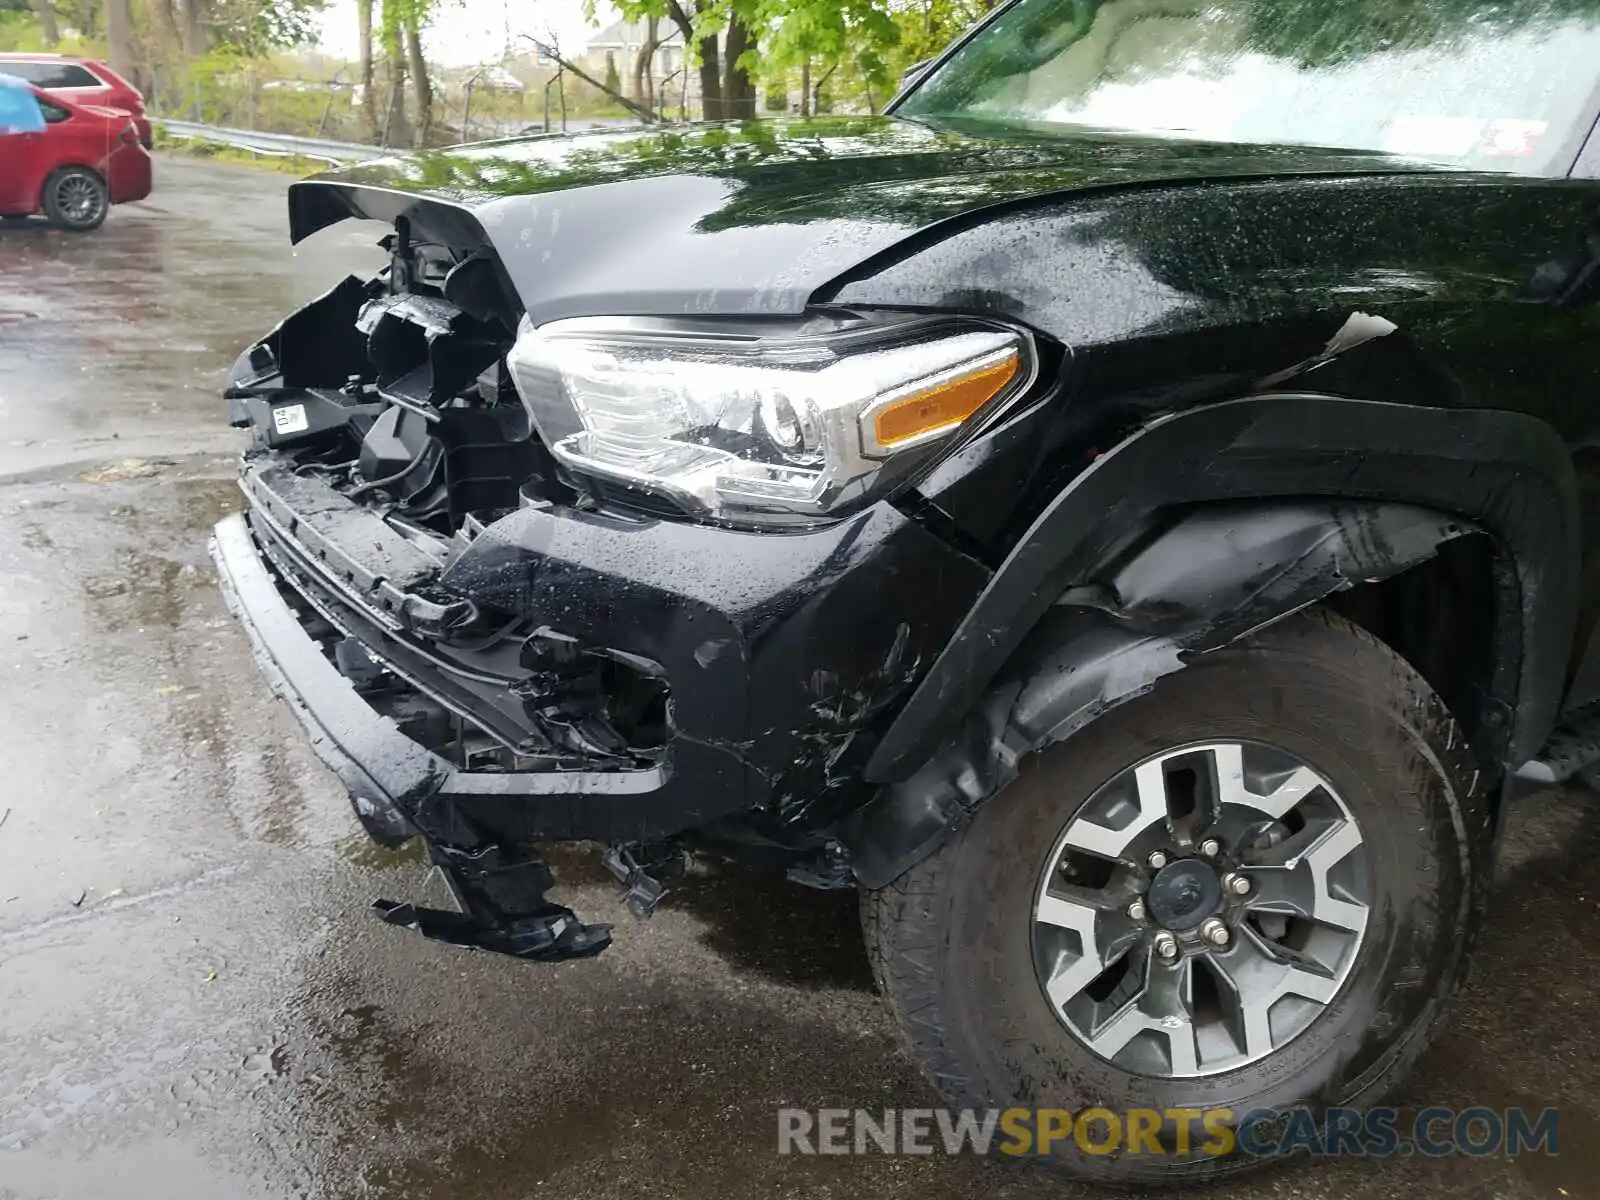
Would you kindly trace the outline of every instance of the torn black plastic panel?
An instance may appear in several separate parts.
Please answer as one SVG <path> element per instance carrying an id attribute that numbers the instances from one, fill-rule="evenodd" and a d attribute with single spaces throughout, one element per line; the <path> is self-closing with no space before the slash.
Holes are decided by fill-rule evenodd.
<path id="1" fill-rule="evenodd" d="M 1471 731 L 1487 736 L 1497 758 L 1513 767 L 1536 752 L 1555 722 L 1572 635 L 1578 572 L 1579 523 L 1572 460 L 1557 434 L 1545 422 L 1516 413 L 1422 408 L 1301 393 L 1263 395 L 1183 412 L 1152 422 L 1095 461 L 1052 500 L 1011 552 L 883 736 L 866 768 L 867 778 L 890 784 L 910 780 L 935 753 L 956 720 L 976 705 L 1050 607 L 1068 589 L 1095 578 L 1109 560 L 1188 505 L 1248 501 L 1265 508 L 1307 496 L 1345 497 L 1354 505 L 1367 498 L 1426 507 L 1482 528 L 1495 543 L 1497 574 L 1508 594 L 1495 603 L 1494 676 L 1485 686 L 1481 713 L 1459 714 Z"/>
<path id="2" fill-rule="evenodd" d="M 550 962 L 592 957 L 611 945 L 611 926 L 584 923 L 568 908 L 545 898 L 555 881 L 546 863 L 523 848 L 478 840 L 462 846 L 430 838 L 428 845 L 430 855 L 463 911 L 453 912 L 387 900 L 375 901 L 374 908 L 387 923 L 412 928 L 427 938 L 530 960 Z"/>
<path id="3" fill-rule="evenodd" d="M 1394 576 L 1434 556 L 1443 544 L 1476 531 L 1462 519 L 1410 506 L 1298 502 L 1267 506 L 1217 505 L 1195 511 L 1151 537 L 1090 583 L 1069 591 L 1032 630 L 1014 658 L 1021 666 L 992 687 L 955 734 L 910 779 L 891 785 L 839 826 L 859 880 L 867 887 L 882 887 L 933 851 L 1015 775 L 1020 759 L 1042 746 L 1063 740 L 1204 654 L 1354 585 Z"/>

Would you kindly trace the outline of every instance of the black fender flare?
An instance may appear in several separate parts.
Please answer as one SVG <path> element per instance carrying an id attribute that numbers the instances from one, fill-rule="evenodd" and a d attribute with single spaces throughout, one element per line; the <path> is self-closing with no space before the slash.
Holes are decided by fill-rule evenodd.
<path id="1" fill-rule="evenodd" d="M 1141 429 L 1095 462 L 1047 506 L 1016 546 L 883 737 L 866 767 L 867 779 L 887 786 L 839 826 L 864 885 L 884 885 L 933 850 L 1012 775 L 1018 758 L 1045 741 L 1061 739 L 1185 664 L 1186 657 L 1227 643 L 1354 583 L 1389 577 L 1432 555 L 1444 540 L 1478 530 L 1494 539 L 1497 583 L 1494 694 L 1504 708 L 1494 756 L 1511 767 L 1534 755 L 1555 723 L 1575 617 L 1579 562 L 1579 518 L 1572 462 L 1561 438 L 1543 421 L 1510 412 L 1415 407 L 1296 392 L 1253 397 L 1168 416 Z M 1163 513 L 1203 504 L 1123 563 L 1104 605 L 1083 589 Z"/>

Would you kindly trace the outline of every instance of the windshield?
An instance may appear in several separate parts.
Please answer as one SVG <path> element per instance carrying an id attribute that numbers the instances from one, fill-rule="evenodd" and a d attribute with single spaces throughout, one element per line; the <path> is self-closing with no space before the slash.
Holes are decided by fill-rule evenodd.
<path id="1" fill-rule="evenodd" d="M 1156 0 L 1020 0 L 979 31 L 906 98 L 897 111 L 910 117 L 1053 126 L 1077 126 L 1235 142 L 1300 144 L 1389 152 L 1476 168 L 1539 172 L 1567 166 L 1592 118 L 1600 67 L 1600 0 L 1231 0 L 1227 4 Z"/>

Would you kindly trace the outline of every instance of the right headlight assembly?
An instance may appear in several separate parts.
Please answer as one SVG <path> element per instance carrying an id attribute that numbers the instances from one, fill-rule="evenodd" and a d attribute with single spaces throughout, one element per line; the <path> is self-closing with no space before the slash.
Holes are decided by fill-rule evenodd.
<path id="1" fill-rule="evenodd" d="M 557 460 L 572 472 L 659 495 L 697 516 L 755 527 L 824 520 L 883 492 L 928 461 L 958 430 L 985 419 L 1026 387 L 1033 374 L 1032 345 L 1020 332 L 968 318 L 813 316 L 802 322 L 580 318 L 534 327 L 525 322 L 506 361 L 534 425 Z"/>

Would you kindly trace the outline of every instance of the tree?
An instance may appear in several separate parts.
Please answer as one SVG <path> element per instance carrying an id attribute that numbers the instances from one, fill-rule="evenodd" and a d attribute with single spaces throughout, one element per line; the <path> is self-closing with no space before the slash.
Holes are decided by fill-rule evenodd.
<path id="1" fill-rule="evenodd" d="M 660 18 L 656 16 L 645 17 L 646 35 L 635 57 L 632 72 L 633 93 L 635 101 L 651 109 L 655 109 L 653 68 L 654 56 L 662 44 L 660 33 Z"/>
<path id="2" fill-rule="evenodd" d="M 763 48 L 758 69 L 775 72 L 798 68 L 802 79 L 801 114 L 808 115 L 815 110 L 821 85 L 814 77 L 826 82 L 846 62 L 870 91 L 886 95 L 893 73 L 887 56 L 902 40 L 902 28 L 890 14 L 888 0 L 751 0 L 755 6 L 751 24 L 770 31 Z M 929 3 L 949 4 L 956 0 L 925 0 Z"/>
<path id="3" fill-rule="evenodd" d="M 132 18 L 129 0 L 106 0 L 106 33 L 109 64 L 114 71 L 128 79 L 136 79 Z"/>
<path id="4" fill-rule="evenodd" d="M 41 38 L 47 47 L 54 47 L 60 40 L 59 26 L 51 0 L 32 0 L 32 8 L 40 27 Z"/>
<path id="5" fill-rule="evenodd" d="M 356 0 L 358 35 L 359 70 L 363 112 L 371 140 L 377 141 L 380 133 L 377 116 L 376 98 L 374 92 L 373 31 L 373 0 Z"/>
<path id="6" fill-rule="evenodd" d="M 208 46 L 201 11 L 202 0 L 181 0 L 180 14 L 181 18 L 180 30 L 181 41 L 184 57 L 191 62 L 206 53 Z"/>
<path id="7" fill-rule="evenodd" d="M 726 23 L 723 6 L 730 0 L 620 0 L 618 7 L 625 20 L 637 22 L 653 18 L 670 20 L 678 29 L 686 48 L 691 48 L 697 63 L 700 82 L 703 116 L 708 120 L 722 119 L 723 114 L 721 58 L 718 35 L 722 25 Z"/>
<path id="8" fill-rule="evenodd" d="M 756 87 L 750 70 L 759 55 L 756 32 L 737 11 L 730 11 L 725 41 L 722 97 L 725 116 L 731 118 L 754 118 L 757 114 Z"/>
<path id="9" fill-rule="evenodd" d="M 411 126 L 406 113 L 406 59 L 403 41 L 400 6 L 405 0 L 383 0 L 381 12 L 381 37 L 384 54 L 388 93 L 381 143 L 387 146 L 406 145 L 412 142 Z"/>
<path id="10" fill-rule="evenodd" d="M 621 83 L 614 52 L 607 50 L 605 58 L 604 83 L 607 88 L 614 93 L 621 91 Z"/>
<path id="11" fill-rule="evenodd" d="M 416 117 L 414 137 L 414 145 L 419 147 L 425 146 L 432 127 L 433 117 L 433 89 L 423 51 L 421 37 L 421 22 L 417 12 L 417 6 L 413 4 L 409 7 L 404 26 L 405 39 L 413 88 L 416 98 Z"/>

